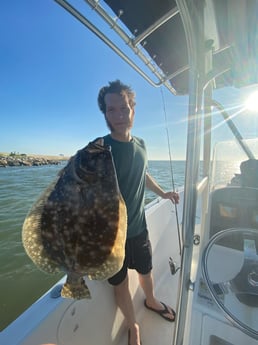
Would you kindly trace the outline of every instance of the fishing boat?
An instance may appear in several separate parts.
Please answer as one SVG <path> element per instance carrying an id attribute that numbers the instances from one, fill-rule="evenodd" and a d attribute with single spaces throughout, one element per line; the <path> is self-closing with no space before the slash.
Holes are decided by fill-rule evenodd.
<path id="1" fill-rule="evenodd" d="M 98 18 L 95 23 L 85 15 L 81 3 L 79 8 L 64 0 L 55 0 L 61 11 L 65 10 L 112 49 L 154 87 L 163 87 L 175 95 L 188 95 L 188 114 L 185 183 L 180 193 L 181 201 L 177 207 L 168 200 L 156 199 L 146 206 L 147 221 L 153 248 L 155 292 L 160 299 L 176 309 L 177 315 L 174 323 L 166 322 L 158 315 L 143 307 L 144 295 L 139 287 L 136 272 L 130 272 L 130 287 L 137 317 L 141 330 L 142 343 L 150 345 L 164 344 L 185 345 L 258 345 L 258 204 L 258 137 L 246 138 L 238 128 L 236 113 L 245 112 L 248 120 L 249 113 L 241 98 L 238 109 L 229 109 L 216 99 L 217 91 L 228 93 L 231 89 L 244 90 L 246 94 L 254 91 L 258 80 L 258 2 L 254 0 L 122 0 L 85 0 L 84 7 L 90 6 Z M 115 304 L 112 287 L 105 281 L 93 281 L 85 277 L 92 295 L 91 299 L 75 300 L 62 298 L 60 293 L 65 277 L 0 333 L 0 343 L 4 345 L 36 345 L 47 344 L 70 345 L 118 345 L 128 344 L 127 331 L 123 316 Z M 212 136 L 214 118 L 221 117 L 220 126 L 228 128 L 227 140 L 214 143 Z M 119 46 L 100 29 L 99 19 L 109 26 L 119 38 Z M 228 175 L 220 174 L 221 166 L 230 160 L 241 162 Z M 250 130 L 255 128 L 255 114 L 249 125 Z"/>

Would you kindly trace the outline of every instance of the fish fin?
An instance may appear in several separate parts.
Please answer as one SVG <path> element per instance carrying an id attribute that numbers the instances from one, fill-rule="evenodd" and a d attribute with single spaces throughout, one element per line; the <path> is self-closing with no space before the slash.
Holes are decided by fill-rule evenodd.
<path id="1" fill-rule="evenodd" d="M 67 280 L 65 284 L 64 284 L 61 292 L 61 296 L 65 298 L 70 298 L 79 300 L 80 299 L 90 299 L 91 297 L 91 295 L 88 287 L 85 283 L 84 279 L 82 278 L 76 282 L 68 282 L 68 277 Z"/>

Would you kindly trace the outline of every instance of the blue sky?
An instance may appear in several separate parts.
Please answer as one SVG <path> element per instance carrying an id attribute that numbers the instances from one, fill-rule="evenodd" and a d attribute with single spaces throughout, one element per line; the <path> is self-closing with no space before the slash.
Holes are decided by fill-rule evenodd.
<path id="1" fill-rule="evenodd" d="M 108 47 L 52 0 L 10 0 L 1 3 L 0 20 L 1 37 L 0 42 L 0 94 L 1 100 L 0 104 L 1 122 L 0 152 L 16 151 L 21 153 L 60 154 L 71 155 L 91 140 L 108 132 L 104 119 L 97 106 L 97 96 L 99 89 L 109 81 L 119 79 L 132 86 L 136 93 L 136 116 L 133 134 L 142 137 L 146 142 L 149 159 L 169 159 L 161 90 L 150 85 L 130 67 L 113 53 Z M 187 98 L 173 96 L 163 89 L 169 126 L 171 148 L 174 159 L 184 159 L 185 149 L 186 123 L 181 120 L 186 116 Z M 85 5 L 85 12 L 91 14 L 91 10 Z M 173 150 L 175 141 L 177 149 Z"/>
<path id="2" fill-rule="evenodd" d="M 142 137 L 146 142 L 149 159 L 169 159 L 168 148 L 167 127 L 171 146 L 172 159 L 185 159 L 186 135 L 187 97 L 173 95 L 163 88 L 167 120 L 165 124 L 161 90 L 150 85 L 88 30 L 52 0 L 11 0 L 1 2 L 0 21 L 0 76 L 0 113 L 1 123 L 0 152 L 12 152 L 46 154 L 56 155 L 60 154 L 71 155 L 95 138 L 104 135 L 108 132 L 104 119 L 97 106 L 97 96 L 99 89 L 109 81 L 119 79 L 132 86 L 136 93 L 136 116 L 133 134 Z M 93 11 L 82 1 L 77 1 L 83 5 L 85 15 L 94 16 Z"/>

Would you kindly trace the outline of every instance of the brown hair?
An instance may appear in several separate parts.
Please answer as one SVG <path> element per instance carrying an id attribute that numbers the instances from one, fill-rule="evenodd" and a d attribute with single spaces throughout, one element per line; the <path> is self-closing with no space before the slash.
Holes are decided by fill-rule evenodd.
<path id="1" fill-rule="evenodd" d="M 121 95 L 125 94 L 126 95 L 127 95 L 129 102 L 129 104 L 133 109 L 136 103 L 135 100 L 135 94 L 131 87 L 125 84 L 123 84 L 120 80 L 116 80 L 108 83 L 110 84 L 101 88 L 98 95 L 98 104 L 99 108 L 103 114 L 106 114 L 106 112 L 105 95 L 109 93 L 115 93 Z"/>

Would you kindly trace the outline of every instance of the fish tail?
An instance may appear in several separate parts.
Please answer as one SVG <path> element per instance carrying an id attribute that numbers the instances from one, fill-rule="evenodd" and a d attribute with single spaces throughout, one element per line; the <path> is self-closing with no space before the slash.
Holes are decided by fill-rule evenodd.
<path id="1" fill-rule="evenodd" d="M 90 299 L 91 297 L 91 295 L 89 289 L 85 283 L 84 279 L 82 277 L 77 283 L 73 282 L 69 283 L 71 282 L 65 281 L 67 282 L 64 284 L 61 292 L 61 296 L 65 298 L 70 298 L 79 300 L 80 299 Z"/>

